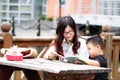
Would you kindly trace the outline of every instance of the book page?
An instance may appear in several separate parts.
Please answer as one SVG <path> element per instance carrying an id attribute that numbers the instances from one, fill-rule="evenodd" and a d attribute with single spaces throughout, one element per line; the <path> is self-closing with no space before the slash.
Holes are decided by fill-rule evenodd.
<path id="1" fill-rule="evenodd" d="M 87 64 L 87 62 L 83 59 L 82 59 L 77 56 L 69 56 L 71 57 L 67 57 L 63 58 L 66 59 L 64 60 L 70 63 L 81 64 Z"/>

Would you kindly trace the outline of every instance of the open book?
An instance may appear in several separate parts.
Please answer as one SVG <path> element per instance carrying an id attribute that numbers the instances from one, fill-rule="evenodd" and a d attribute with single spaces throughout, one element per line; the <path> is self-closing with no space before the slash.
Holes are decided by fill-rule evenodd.
<path id="1" fill-rule="evenodd" d="M 55 52 L 51 52 L 57 55 L 58 56 L 63 59 L 64 62 L 66 62 L 78 64 L 87 64 L 85 65 L 89 64 L 85 61 L 86 59 L 78 57 L 79 56 L 73 56 L 65 57 Z"/>
<path id="2" fill-rule="evenodd" d="M 66 61 L 70 63 L 81 64 L 86 64 L 87 66 L 87 62 L 86 61 L 82 59 L 77 56 L 71 56 L 69 57 L 64 57 L 65 60 L 68 60 Z"/>

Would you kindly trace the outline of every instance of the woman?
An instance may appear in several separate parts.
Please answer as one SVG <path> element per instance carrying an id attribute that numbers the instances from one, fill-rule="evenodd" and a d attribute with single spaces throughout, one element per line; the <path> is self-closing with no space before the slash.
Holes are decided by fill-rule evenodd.
<path id="1" fill-rule="evenodd" d="M 57 58 L 57 56 L 59 56 L 58 58 L 59 60 L 63 60 L 64 57 L 72 56 L 76 56 L 83 57 L 88 59 L 89 57 L 88 51 L 86 45 L 86 41 L 83 39 L 79 37 L 78 37 L 77 33 L 76 26 L 75 22 L 71 16 L 63 16 L 65 17 L 61 17 L 58 22 L 56 32 L 56 37 L 54 41 L 53 40 L 52 44 L 46 53 L 44 57 L 44 58 L 48 59 L 52 59 L 52 60 Z"/>

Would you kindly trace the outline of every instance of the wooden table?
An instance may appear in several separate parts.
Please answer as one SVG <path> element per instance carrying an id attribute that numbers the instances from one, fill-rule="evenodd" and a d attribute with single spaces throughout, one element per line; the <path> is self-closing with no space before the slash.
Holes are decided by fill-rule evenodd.
<path id="1" fill-rule="evenodd" d="M 46 60 L 41 58 L 37 59 L 39 58 L 31 59 L 23 59 L 23 61 L 9 61 L 4 58 L 0 58 L 0 65 L 9 66 L 18 68 L 23 69 L 27 69 L 39 71 L 43 71 L 46 73 L 43 73 L 44 77 L 45 75 L 44 80 L 84 80 L 82 79 L 87 80 L 92 80 L 94 78 L 94 74 L 98 73 L 107 72 L 111 71 L 112 70 L 108 68 L 94 67 L 96 66 L 83 65 L 73 64 L 56 61 L 54 61 Z"/>

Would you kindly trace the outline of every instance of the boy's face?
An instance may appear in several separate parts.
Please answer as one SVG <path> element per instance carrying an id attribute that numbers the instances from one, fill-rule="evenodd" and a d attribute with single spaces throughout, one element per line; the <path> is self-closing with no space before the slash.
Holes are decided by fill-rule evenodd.
<path id="1" fill-rule="evenodd" d="M 87 46 L 90 57 L 93 58 L 97 56 L 98 54 L 98 46 L 96 45 L 91 44 L 93 43 L 88 43 Z"/>

